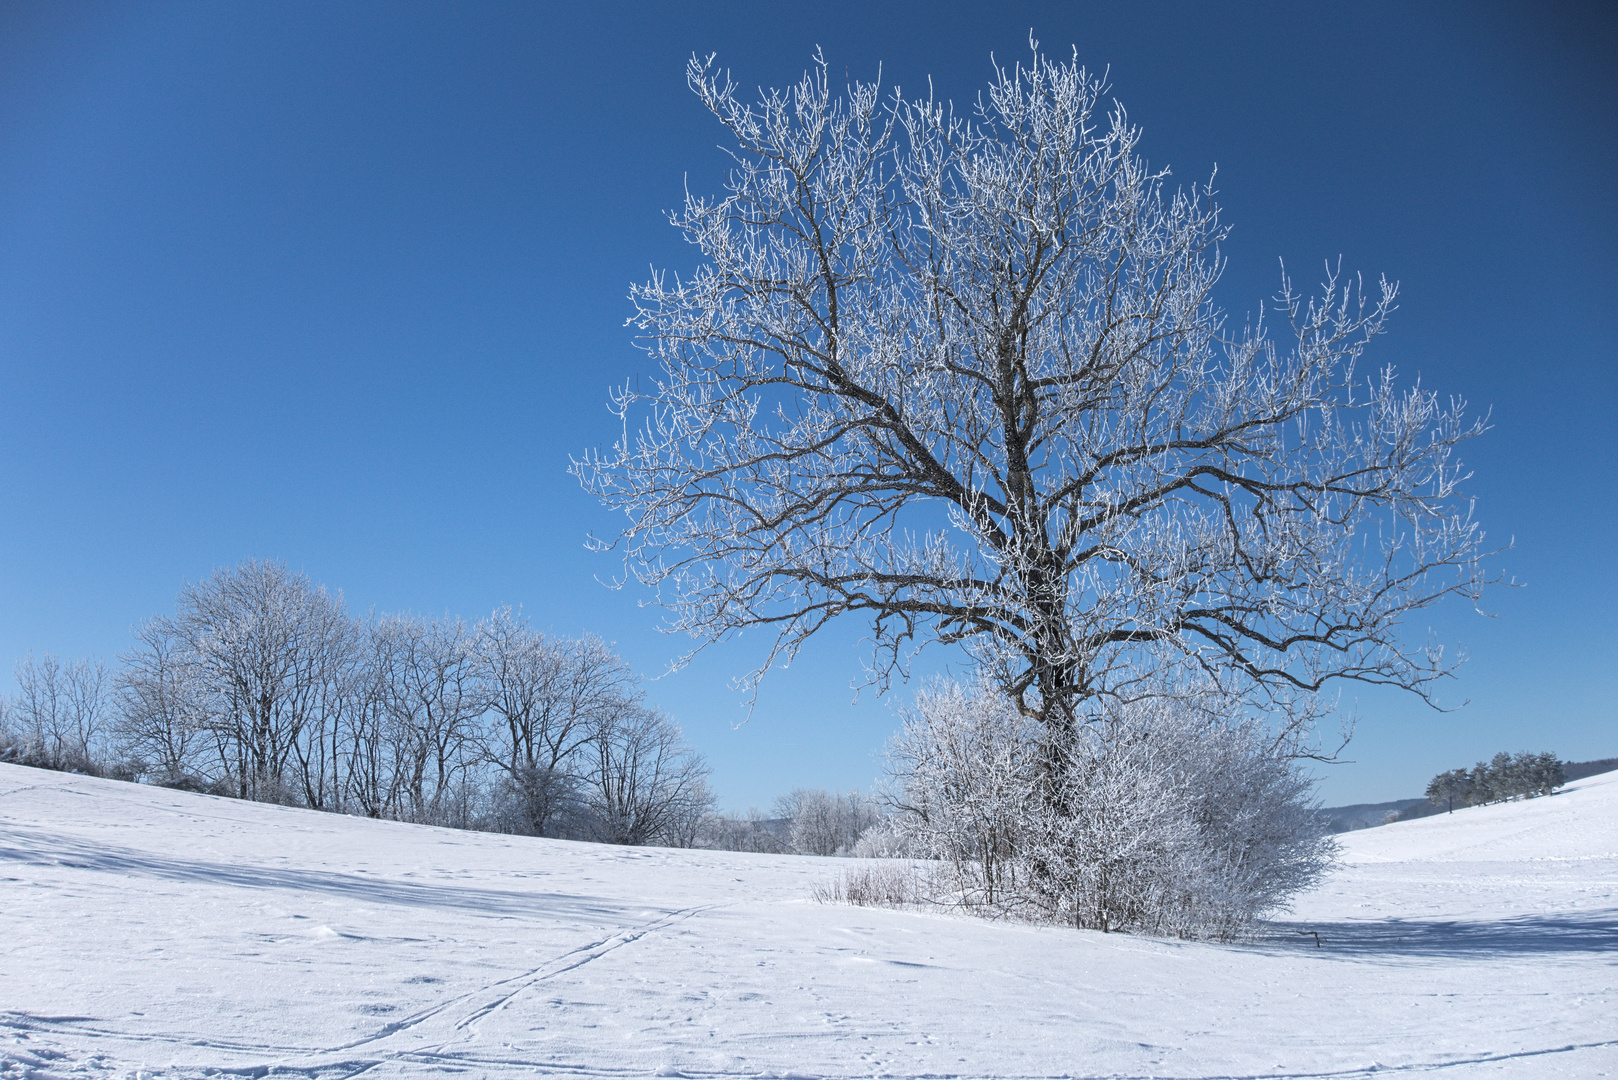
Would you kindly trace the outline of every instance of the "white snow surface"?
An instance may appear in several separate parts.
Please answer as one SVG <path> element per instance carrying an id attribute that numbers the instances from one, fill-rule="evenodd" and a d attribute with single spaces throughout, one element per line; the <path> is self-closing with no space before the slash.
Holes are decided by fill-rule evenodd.
<path id="1" fill-rule="evenodd" d="M 848 865 L 840 860 L 603 846 L 462 832 L 323 814 L 0 765 L 0 1077 L 404 1076 L 735 1077 L 1618 1077 L 1618 773 L 1575 782 L 1558 795 L 1349 833 L 1338 869 L 1260 944 L 1215 945 L 984 921 L 957 915 L 819 905 L 809 892 Z"/>

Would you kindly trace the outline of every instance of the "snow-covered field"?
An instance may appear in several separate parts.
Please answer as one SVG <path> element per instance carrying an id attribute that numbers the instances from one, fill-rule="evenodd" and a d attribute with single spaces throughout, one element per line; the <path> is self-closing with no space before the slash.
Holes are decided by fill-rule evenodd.
<path id="1" fill-rule="evenodd" d="M 1263 945 L 1215 946 L 812 903 L 810 888 L 838 872 L 837 860 L 609 847 L 475 834 L 318 814 L 0 765 L 0 1077 L 354 1075 L 801 1077 L 1094 1077 L 1618 1076 L 1618 773 L 1578 781 L 1556 796 L 1347 834 L 1342 866 Z"/>

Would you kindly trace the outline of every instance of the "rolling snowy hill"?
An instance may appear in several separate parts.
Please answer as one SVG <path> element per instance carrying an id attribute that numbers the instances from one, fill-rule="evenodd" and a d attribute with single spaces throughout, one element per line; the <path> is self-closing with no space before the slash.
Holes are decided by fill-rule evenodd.
<path id="1" fill-rule="evenodd" d="M 0 1077 L 273 1075 L 376 1078 L 450 1072 L 473 1076 L 1361 1077 L 1388 1073 L 1444 1077 L 1618 1077 L 1618 773 L 1577 781 L 1556 797 L 1475 809 L 1345 835 L 1340 868 L 1260 945 L 1216 946 L 975 921 L 946 915 L 816 905 L 809 889 L 837 873 L 837 860 L 601 846 L 485 835 L 333 816 L 0 765 Z"/>

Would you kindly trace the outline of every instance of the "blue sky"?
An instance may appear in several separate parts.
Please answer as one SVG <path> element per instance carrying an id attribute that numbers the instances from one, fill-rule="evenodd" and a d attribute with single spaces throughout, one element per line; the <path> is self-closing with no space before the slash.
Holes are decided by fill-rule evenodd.
<path id="1" fill-rule="evenodd" d="M 720 187 L 719 129 L 683 87 L 686 56 L 714 51 L 745 86 L 793 82 L 819 45 L 835 70 L 965 100 L 986 83 L 991 57 L 1020 58 L 1031 27 L 1047 49 L 1111 71 L 1113 92 L 1145 130 L 1144 153 L 1188 184 L 1218 169 L 1219 200 L 1233 229 L 1220 302 L 1239 315 L 1275 292 L 1280 258 L 1305 282 L 1324 259 L 1401 281 L 1401 309 L 1372 359 L 1492 413 L 1494 430 L 1467 449 L 1480 520 L 1510 550 L 1497 564 L 1524 584 L 1488 597 L 1489 619 L 1460 604 L 1431 612 L 1433 632 L 1471 655 L 1439 714 L 1397 693 L 1351 693 L 1360 733 L 1321 791 L 1333 804 L 1416 794 L 1431 774 L 1507 749 L 1552 749 L 1571 759 L 1616 755 L 1614 410 L 1618 410 L 1615 28 L 1612 8 L 1542 5 L 705 4 L 10 4 L 0 5 L 0 670 L 28 651 L 111 657 L 127 647 L 130 625 L 171 605 L 181 583 L 249 557 L 279 558 L 344 593 L 352 608 L 478 614 L 511 602 L 548 630 L 601 633 L 650 676 L 684 650 L 637 589 L 604 589 L 617 564 L 584 549 L 585 534 L 616 527 L 566 473 L 568 456 L 613 439 L 605 392 L 646 365 L 625 328 L 627 286 L 654 266 L 688 270 L 696 258 L 661 217 L 683 194 Z M 765 642 L 744 635 L 648 687 L 710 759 L 726 806 L 763 805 L 793 785 L 865 786 L 907 690 L 853 702 L 862 626 L 833 631 L 767 682 L 750 720 L 728 681 L 760 658 Z"/>

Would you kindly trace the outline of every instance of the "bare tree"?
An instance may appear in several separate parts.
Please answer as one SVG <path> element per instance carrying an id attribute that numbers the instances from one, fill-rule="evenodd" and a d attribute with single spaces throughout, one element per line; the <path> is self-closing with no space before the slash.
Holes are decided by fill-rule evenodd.
<path id="1" fill-rule="evenodd" d="M 669 718 L 647 707 L 629 665 L 598 637 L 546 637 L 508 607 L 472 627 L 455 617 L 373 616 L 361 623 L 347 615 L 342 600 L 279 562 L 250 561 L 183 588 L 174 613 L 140 624 L 114 681 L 100 662 L 27 657 L 15 668 L 21 691 L 15 700 L 0 698 L 0 761 L 104 772 L 107 719 L 130 775 L 219 794 L 457 827 L 605 839 L 615 843 L 694 845 L 714 803 L 706 766 Z"/>
<path id="2" fill-rule="evenodd" d="M 378 818 L 392 813 L 397 805 L 402 775 L 399 740 L 392 737 L 394 730 L 388 705 L 391 695 L 386 680 L 390 673 L 391 638 L 374 619 L 368 622 L 361 637 L 359 658 L 348 686 L 350 699 L 337 730 L 341 779 L 339 786 L 343 802 L 369 817 Z"/>
<path id="3" fill-rule="evenodd" d="M 6 697 L 0 695 L 0 763 L 17 763 L 21 758 L 24 751 L 21 736 L 13 727 L 13 707 Z"/>
<path id="4" fill-rule="evenodd" d="M 516 830 L 543 836 L 559 808 L 569 804 L 578 792 L 584 768 L 576 759 L 609 720 L 639 700 L 636 681 L 625 662 L 597 637 L 551 639 L 532 630 L 523 617 L 504 607 L 477 625 L 477 655 L 493 719 L 488 735 L 488 760 L 503 773 L 512 794 Z"/>
<path id="5" fill-rule="evenodd" d="M 666 823 L 657 839 L 665 846 L 680 848 L 700 847 L 706 825 L 712 815 L 718 797 L 706 781 L 710 771 L 699 756 L 693 754 L 695 769 L 701 773 L 680 791 L 678 797 L 672 801 Z"/>
<path id="6" fill-rule="evenodd" d="M 279 562 L 249 561 L 182 589 L 175 617 L 153 620 L 152 633 L 173 637 L 203 694 L 202 706 L 221 774 L 241 797 L 274 801 L 294 799 L 321 806 L 320 789 L 299 781 L 311 779 L 305 768 L 306 740 L 325 731 L 336 700 L 335 687 L 352 642 L 352 625 L 340 599 Z"/>
<path id="7" fill-rule="evenodd" d="M 341 742 L 348 711 L 364 707 L 358 685 L 366 675 L 359 667 L 363 655 L 360 625 L 342 609 L 340 596 L 335 610 L 327 614 L 311 641 L 318 644 L 310 650 L 302 676 L 307 682 L 302 736 L 293 742 L 292 757 L 303 804 L 314 809 L 342 810 L 344 790 L 339 778 L 343 764 Z"/>
<path id="8" fill-rule="evenodd" d="M 11 722 L 20 728 L 24 745 L 21 760 L 49 768 L 94 771 L 107 721 L 109 682 L 104 662 L 85 659 L 64 663 L 48 652 L 37 660 L 31 653 L 16 665 L 14 674 L 20 690 L 11 707 Z"/>
<path id="9" fill-rule="evenodd" d="M 661 843 L 690 846 L 700 819 L 711 809 L 713 797 L 706 784 L 709 770 L 699 754 L 685 743 L 680 728 L 665 715 L 636 701 L 627 703 L 617 714 L 601 718 L 600 729 L 591 744 L 596 760 L 589 778 L 596 839 L 611 843 L 634 845 Z"/>
<path id="10" fill-rule="evenodd" d="M 629 384 L 612 399 L 625 428 L 616 446 L 573 463 L 582 485 L 629 518 L 618 540 L 630 569 L 672 610 L 672 626 L 708 643 L 754 625 L 778 635 L 760 672 L 840 614 L 870 618 L 881 685 L 928 639 L 965 645 L 1025 713 L 1057 731 L 1098 720 L 1106 704 L 1148 692 L 1165 668 L 1200 669 L 1232 700 L 1307 727 L 1318 691 L 1339 680 L 1399 686 L 1426 696 L 1457 658 L 1398 637 L 1407 617 L 1449 594 L 1480 595 L 1482 536 L 1461 493 L 1457 446 L 1483 428 L 1432 392 L 1356 366 L 1394 307 L 1395 286 L 1371 289 L 1331 271 L 1318 298 L 1304 299 L 1282 278 L 1277 336 L 1263 317 L 1234 327 L 1213 300 L 1225 230 L 1208 188 L 1174 192 L 1137 154 L 1140 132 L 1085 69 L 1038 54 L 1025 66 L 998 70 L 970 117 L 930 99 L 909 101 L 860 83 L 834 95 L 823 60 L 793 88 L 747 104 L 708 60 L 690 62 L 689 86 L 729 131 L 734 167 L 722 198 L 690 197 L 672 220 L 707 261 L 686 280 L 658 276 L 633 291 L 637 323 L 662 374 L 645 390 Z"/>
<path id="11" fill-rule="evenodd" d="M 143 765 L 141 771 L 154 773 L 160 783 L 181 783 L 197 773 L 203 751 L 206 719 L 203 696 L 196 677 L 197 666 L 167 622 L 154 619 L 135 628 L 136 647 L 119 657 L 122 667 L 117 677 L 118 713 L 114 726 L 122 753 Z"/>
<path id="12" fill-rule="evenodd" d="M 768 817 L 755 807 L 742 814 L 710 813 L 700 822 L 694 846 L 720 850 L 774 854 L 782 854 L 788 852 L 788 836 L 790 821 Z"/>

